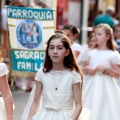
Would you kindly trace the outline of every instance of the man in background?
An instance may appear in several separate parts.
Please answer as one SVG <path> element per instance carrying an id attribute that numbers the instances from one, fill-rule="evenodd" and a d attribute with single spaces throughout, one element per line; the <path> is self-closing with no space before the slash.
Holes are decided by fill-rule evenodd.
<path id="1" fill-rule="evenodd" d="M 120 22 L 116 19 L 115 18 L 114 14 L 115 16 L 115 8 L 112 6 L 108 6 L 106 10 L 105 14 L 101 14 L 97 16 L 96 17 L 93 22 L 93 25 L 96 26 L 101 23 L 105 23 L 109 25 L 113 28 L 114 25 L 119 23 Z"/>

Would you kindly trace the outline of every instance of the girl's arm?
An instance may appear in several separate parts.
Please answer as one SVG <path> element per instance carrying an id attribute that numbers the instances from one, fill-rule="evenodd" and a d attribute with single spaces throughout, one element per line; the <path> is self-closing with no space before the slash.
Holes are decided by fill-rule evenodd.
<path id="1" fill-rule="evenodd" d="M 11 92 L 9 88 L 8 81 L 6 75 L 5 75 L 1 77 L 0 78 L 0 89 L 5 105 L 6 112 L 7 116 L 7 120 L 13 120 L 13 101 Z"/>
<path id="2" fill-rule="evenodd" d="M 103 72 L 103 74 L 110 75 L 111 77 L 118 78 L 120 73 L 120 70 L 119 65 L 115 64 L 111 64 L 111 67 L 106 65 L 101 65 L 97 66 L 95 70 L 101 72 Z"/>
<path id="3" fill-rule="evenodd" d="M 28 118 L 28 120 L 32 120 L 32 118 L 37 112 L 39 107 L 41 95 L 42 93 L 43 86 L 41 82 L 35 80 L 36 86 L 35 95 L 31 106 Z"/>
<path id="4" fill-rule="evenodd" d="M 80 115 L 82 108 L 82 96 L 81 98 L 82 94 L 82 90 L 81 85 L 80 83 L 75 83 L 77 84 L 73 84 L 73 92 L 75 103 L 75 109 L 72 115 L 72 120 L 78 120 L 78 118 Z"/>
<path id="5" fill-rule="evenodd" d="M 111 67 L 106 66 L 106 68 L 103 73 L 110 75 L 110 76 L 115 78 L 119 78 L 120 74 L 120 66 L 116 64 L 112 64 Z"/>
<path id="6" fill-rule="evenodd" d="M 82 70 L 84 74 L 88 74 L 93 75 L 95 74 L 95 70 L 91 67 L 87 65 L 89 65 L 88 62 L 89 61 L 85 61 L 83 62 L 83 66 Z"/>

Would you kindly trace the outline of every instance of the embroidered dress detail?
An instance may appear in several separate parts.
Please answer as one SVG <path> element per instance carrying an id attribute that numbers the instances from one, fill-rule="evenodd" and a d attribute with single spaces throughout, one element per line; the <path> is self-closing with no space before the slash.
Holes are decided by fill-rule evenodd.
<path id="1" fill-rule="evenodd" d="M 55 87 L 56 92 L 59 88 L 59 84 L 60 86 L 61 82 L 63 79 L 62 79 L 65 74 L 67 74 L 67 71 L 66 70 L 58 71 L 52 70 L 51 69 L 50 74 L 54 76 L 54 78 L 55 82 L 54 80 L 55 86 Z M 58 79 L 60 80 L 57 80 Z"/>
<path id="2" fill-rule="evenodd" d="M 42 95 L 41 99 L 42 98 L 40 102 L 40 106 L 38 112 L 33 116 L 32 120 L 70 120 L 72 116 L 74 108 L 73 102 L 74 104 L 73 96 L 73 92 L 72 88 L 73 84 L 80 82 L 82 82 L 81 77 L 77 72 L 74 75 L 71 70 L 65 69 L 67 70 L 57 71 L 52 70 L 48 73 L 44 73 L 42 69 L 42 67 L 37 73 L 35 79 L 43 84 L 43 90 Z M 22 116 L 22 120 L 27 120 L 28 116 L 31 103 L 32 102 L 35 90 L 34 88 L 34 90 L 30 96 L 30 98 L 24 112 Z M 86 113 L 85 115 L 83 114 L 78 120 L 91 120 L 91 117 L 88 117 L 88 119 L 84 119 L 86 118 Z M 85 113 L 84 111 L 83 113 Z M 82 116 L 82 119 L 81 118 Z"/>

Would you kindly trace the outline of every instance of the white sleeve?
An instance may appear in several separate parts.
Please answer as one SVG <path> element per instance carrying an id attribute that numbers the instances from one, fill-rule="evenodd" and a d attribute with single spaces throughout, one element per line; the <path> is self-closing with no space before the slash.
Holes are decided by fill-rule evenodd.
<path id="1" fill-rule="evenodd" d="M 71 45 L 72 50 L 74 51 L 78 51 L 80 54 L 82 52 L 82 48 L 80 44 L 74 43 Z"/>
<path id="2" fill-rule="evenodd" d="M 76 72 L 77 71 L 72 71 L 73 77 L 73 84 L 77 83 L 82 82 L 81 76 L 80 73 Z"/>
<path id="3" fill-rule="evenodd" d="M 43 68 L 42 66 L 38 71 L 35 77 L 35 80 L 41 82 L 42 82 L 42 78 Z"/>
<path id="4" fill-rule="evenodd" d="M 8 72 L 9 72 L 5 63 L 0 63 L 0 77 L 1 77 L 8 74 Z"/>
<path id="5" fill-rule="evenodd" d="M 112 54 L 111 63 L 120 65 L 120 55 L 118 51 L 115 51 L 113 55 Z"/>
<path id="6" fill-rule="evenodd" d="M 88 51 L 84 52 L 82 59 L 83 63 L 85 61 L 89 61 L 90 57 L 89 56 L 90 50 L 86 50 Z"/>

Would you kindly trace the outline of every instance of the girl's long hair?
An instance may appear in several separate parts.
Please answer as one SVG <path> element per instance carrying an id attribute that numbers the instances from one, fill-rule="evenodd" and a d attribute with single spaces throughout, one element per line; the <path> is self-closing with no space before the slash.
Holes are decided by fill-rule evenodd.
<path id="1" fill-rule="evenodd" d="M 0 48 L 0 62 L 3 62 L 4 58 L 2 56 L 2 50 Z"/>
<path id="2" fill-rule="evenodd" d="M 48 51 L 51 40 L 56 39 L 56 40 L 59 39 L 61 40 L 66 50 L 69 49 L 70 51 L 68 55 L 68 57 L 67 55 L 64 59 L 64 64 L 65 68 L 66 68 L 77 71 L 79 73 L 80 73 L 82 79 L 82 72 L 79 67 L 76 61 L 73 53 L 71 47 L 70 41 L 68 37 L 64 34 L 62 34 L 58 32 L 58 33 L 55 34 L 51 36 L 47 42 L 46 54 L 44 63 L 43 72 L 45 72 L 45 73 L 50 71 L 51 70 L 53 66 L 52 65 L 52 61 L 49 56 L 48 53 Z"/>
<path id="3" fill-rule="evenodd" d="M 109 49 L 114 51 L 115 49 L 114 41 L 113 32 L 112 28 L 107 24 L 100 24 L 96 26 L 95 29 L 99 28 L 103 28 L 105 31 L 106 35 L 109 35 L 110 36 L 107 42 L 107 46 Z M 96 47 L 97 47 L 97 46 L 96 45 Z"/>

